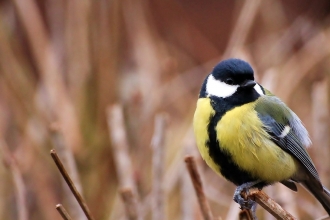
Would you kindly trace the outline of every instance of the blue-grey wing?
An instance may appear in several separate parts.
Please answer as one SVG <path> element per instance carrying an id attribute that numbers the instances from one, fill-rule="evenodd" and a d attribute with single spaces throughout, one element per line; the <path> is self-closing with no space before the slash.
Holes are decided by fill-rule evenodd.
<path id="1" fill-rule="evenodd" d="M 272 138 L 275 143 L 284 150 L 292 155 L 305 166 L 308 171 L 319 181 L 319 176 L 313 163 L 310 157 L 307 152 L 305 147 L 310 145 L 311 142 L 308 136 L 308 132 L 307 131 L 296 114 L 285 105 L 281 100 L 274 96 L 261 96 L 257 101 L 255 109 L 258 114 L 258 116 L 263 123 L 265 128 Z"/>

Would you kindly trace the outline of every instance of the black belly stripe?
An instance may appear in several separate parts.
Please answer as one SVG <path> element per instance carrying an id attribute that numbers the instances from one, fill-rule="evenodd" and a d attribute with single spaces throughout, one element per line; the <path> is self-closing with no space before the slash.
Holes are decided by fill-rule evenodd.
<path id="1" fill-rule="evenodd" d="M 209 139 L 206 144 L 208 148 L 210 156 L 213 160 L 220 168 L 220 173 L 228 180 L 232 182 L 236 185 L 240 185 L 244 183 L 259 180 L 253 177 L 248 173 L 240 168 L 238 166 L 233 160 L 231 155 L 225 150 L 221 148 L 221 144 L 217 139 L 216 125 L 219 121 L 224 116 L 226 112 L 234 108 L 242 105 L 256 100 L 260 96 L 254 89 L 251 94 L 247 95 L 245 92 L 243 99 L 241 91 L 237 93 L 228 100 L 227 98 L 210 97 L 211 101 L 211 105 L 216 112 L 216 114 L 210 117 L 210 122 L 208 126 L 208 131 Z M 268 184 L 262 182 L 258 185 L 259 189 Z"/>
<path id="2" fill-rule="evenodd" d="M 217 113 L 212 117 L 210 119 L 210 123 L 208 127 L 208 133 L 210 138 L 208 142 L 206 144 L 208 148 L 209 152 L 209 154 L 215 163 L 220 166 L 220 173 L 228 180 L 232 182 L 236 185 L 240 185 L 247 182 L 255 181 L 256 179 L 251 177 L 248 173 L 239 168 L 233 161 L 231 155 L 226 151 L 221 148 L 221 143 L 217 140 L 216 133 L 216 125 L 217 123 L 221 118 L 223 116 L 218 113 Z"/>

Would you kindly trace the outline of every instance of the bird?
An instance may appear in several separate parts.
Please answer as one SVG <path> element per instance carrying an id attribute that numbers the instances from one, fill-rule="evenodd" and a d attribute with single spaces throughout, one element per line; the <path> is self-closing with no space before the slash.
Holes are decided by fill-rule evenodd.
<path id="1" fill-rule="evenodd" d="M 262 189 L 267 186 L 280 182 L 293 191 L 297 191 L 296 183 L 300 184 L 310 192 L 321 204 L 330 216 L 330 191 L 323 185 L 313 162 L 306 149 L 311 143 L 307 130 L 297 115 L 279 98 L 254 80 L 254 70 L 248 62 L 235 58 L 231 58 L 219 62 L 206 77 L 201 87 L 193 119 L 193 127 L 197 146 L 202 158 L 212 170 L 237 186 L 234 195 L 234 201 L 238 203 L 242 209 L 251 209 L 255 216 L 256 203 L 250 199 L 242 198 L 241 193 L 252 188 Z"/>

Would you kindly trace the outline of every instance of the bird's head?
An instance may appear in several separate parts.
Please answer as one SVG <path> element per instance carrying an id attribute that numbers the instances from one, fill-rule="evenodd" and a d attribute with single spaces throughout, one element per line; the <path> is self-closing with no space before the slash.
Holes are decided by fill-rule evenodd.
<path id="1" fill-rule="evenodd" d="M 254 72 L 250 64 L 244 61 L 239 59 L 232 58 L 222 61 L 215 66 L 213 70 L 206 78 L 203 84 L 201 92 L 199 97 L 215 96 L 221 98 L 226 98 L 231 96 L 238 91 L 245 90 L 246 92 L 256 90 L 260 95 L 264 94 L 261 87 L 254 81 Z"/>

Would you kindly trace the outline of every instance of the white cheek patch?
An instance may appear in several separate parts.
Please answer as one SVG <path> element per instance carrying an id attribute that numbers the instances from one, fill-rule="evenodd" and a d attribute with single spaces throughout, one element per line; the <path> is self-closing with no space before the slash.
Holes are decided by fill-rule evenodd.
<path id="1" fill-rule="evenodd" d="M 256 84 L 254 87 L 254 88 L 258 94 L 259 93 L 261 95 L 265 95 L 259 84 Z"/>
<path id="2" fill-rule="evenodd" d="M 237 91 L 238 85 L 229 85 L 225 83 L 215 79 L 212 75 L 209 75 L 206 86 L 206 90 L 207 94 L 219 97 L 224 98 L 228 97 L 232 95 Z"/>

